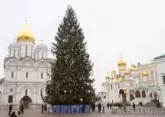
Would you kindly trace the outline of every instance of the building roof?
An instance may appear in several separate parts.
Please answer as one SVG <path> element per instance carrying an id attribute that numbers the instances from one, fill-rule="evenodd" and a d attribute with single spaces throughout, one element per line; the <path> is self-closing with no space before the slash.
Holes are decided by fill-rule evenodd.
<path id="1" fill-rule="evenodd" d="M 14 42 L 10 44 L 9 47 L 10 48 L 20 48 L 20 44 L 16 42 Z"/>
<path id="2" fill-rule="evenodd" d="M 47 44 L 41 43 L 37 45 L 35 49 L 43 49 L 48 50 L 48 47 L 45 45 Z"/>
<path id="3" fill-rule="evenodd" d="M 154 58 L 154 60 L 161 59 L 161 58 L 165 58 L 165 54 Z"/>
<path id="4" fill-rule="evenodd" d="M 3 84 L 5 79 L 3 78 L 1 79 L 0 80 L 0 84 Z"/>

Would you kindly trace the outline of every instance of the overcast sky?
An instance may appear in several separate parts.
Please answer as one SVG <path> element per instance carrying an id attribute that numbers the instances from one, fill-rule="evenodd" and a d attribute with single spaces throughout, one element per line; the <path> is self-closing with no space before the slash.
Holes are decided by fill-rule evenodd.
<path id="1" fill-rule="evenodd" d="M 90 54 L 91 59 L 94 63 L 94 73 L 93 78 L 95 78 L 95 86 L 98 92 L 100 89 L 100 84 L 105 80 L 105 76 L 110 69 L 113 67 L 117 68 L 117 63 L 120 58 L 120 51 L 122 54 L 123 58 L 129 65 L 133 63 L 141 62 L 143 63 L 152 59 L 156 56 L 158 56 L 165 53 L 165 0 L 0 0 L 0 36 L 1 40 L 0 49 L 0 76 L 4 77 L 3 64 L 4 57 L 8 55 L 8 47 L 10 43 L 16 40 L 17 33 L 21 30 L 26 20 L 27 20 L 36 38 L 36 43 L 40 43 L 40 40 L 44 40 L 44 43 L 48 45 L 51 49 L 51 44 L 54 39 L 54 35 L 56 34 L 59 23 L 61 22 L 67 8 L 67 5 L 71 5 L 77 14 L 80 25 L 84 32 L 85 37 L 85 41 L 88 41 L 87 47 Z"/>

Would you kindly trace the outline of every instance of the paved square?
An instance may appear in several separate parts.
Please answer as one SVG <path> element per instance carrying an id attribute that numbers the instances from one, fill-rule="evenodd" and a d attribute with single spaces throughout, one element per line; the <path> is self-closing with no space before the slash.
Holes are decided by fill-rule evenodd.
<path id="1" fill-rule="evenodd" d="M 41 111 L 39 110 L 25 110 L 25 113 L 20 115 L 20 116 L 17 117 L 165 117 L 165 114 L 153 115 L 149 114 L 145 115 L 147 114 L 138 114 L 134 113 L 130 114 L 111 114 L 110 110 L 106 110 L 105 113 L 101 113 L 93 112 L 89 114 L 72 114 L 66 115 L 60 114 L 62 115 L 56 114 L 52 114 L 54 113 L 49 114 L 45 113 L 46 114 L 41 114 Z M 9 117 L 8 115 L 8 111 L 0 111 L 0 117 Z M 14 111 L 17 112 L 17 111 L 18 110 Z"/>

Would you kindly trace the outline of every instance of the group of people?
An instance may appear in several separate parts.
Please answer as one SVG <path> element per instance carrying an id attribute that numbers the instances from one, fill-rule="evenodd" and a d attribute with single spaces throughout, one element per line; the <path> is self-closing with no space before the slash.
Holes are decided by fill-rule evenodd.
<path id="1" fill-rule="evenodd" d="M 105 105 L 100 103 L 98 103 L 98 112 L 101 113 L 101 112 L 104 113 L 105 111 Z"/>
<path id="2" fill-rule="evenodd" d="M 95 103 L 92 103 L 91 106 L 92 112 L 95 111 Z"/>
<path id="3" fill-rule="evenodd" d="M 108 102 L 107 105 L 107 109 L 111 108 L 109 109 L 111 109 L 112 105 L 113 104 Z"/>
<path id="4" fill-rule="evenodd" d="M 47 106 L 46 104 L 42 104 L 41 106 L 41 110 L 42 114 L 45 112 L 51 113 L 50 112 L 50 107 L 51 109 L 50 105 Z"/>
<path id="5" fill-rule="evenodd" d="M 15 111 L 13 111 L 13 105 L 12 104 L 9 105 L 9 114 L 8 114 L 10 117 L 17 117 L 16 113 L 15 113 Z M 24 113 L 24 106 L 23 105 L 20 105 L 20 107 L 18 111 L 18 115 L 20 115 L 21 113 Z M 13 111 L 13 112 L 12 111 Z"/>
<path id="6" fill-rule="evenodd" d="M 101 112 L 104 113 L 105 111 L 105 105 L 100 103 L 98 103 L 98 112 L 101 113 Z M 107 109 L 111 109 L 113 105 L 113 103 L 107 103 Z M 136 107 L 134 102 L 132 106 L 135 113 L 135 111 Z M 124 111 L 126 111 L 126 106 L 127 105 L 123 104 Z M 141 106 L 143 105 L 141 104 L 140 104 Z"/>

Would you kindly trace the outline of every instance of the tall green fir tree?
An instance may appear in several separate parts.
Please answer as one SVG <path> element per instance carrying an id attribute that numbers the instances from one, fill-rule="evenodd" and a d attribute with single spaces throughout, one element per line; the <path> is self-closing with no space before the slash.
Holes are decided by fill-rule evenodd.
<path id="1" fill-rule="evenodd" d="M 51 70 L 51 79 L 46 88 L 47 95 L 45 99 L 46 99 L 46 102 L 52 105 L 61 104 L 89 104 L 93 102 L 95 98 L 95 92 L 93 88 L 93 85 L 94 79 L 91 78 L 92 72 L 93 64 L 89 58 L 89 54 L 86 51 L 86 44 L 87 44 L 84 40 L 84 35 L 77 18 L 75 13 L 71 6 L 68 6 L 67 10 L 62 22 L 59 26 L 58 31 L 55 37 L 55 42 L 52 43 L 52 47 L 51 51 L 55 57 L 55 59 L 52 63 Z"/>

